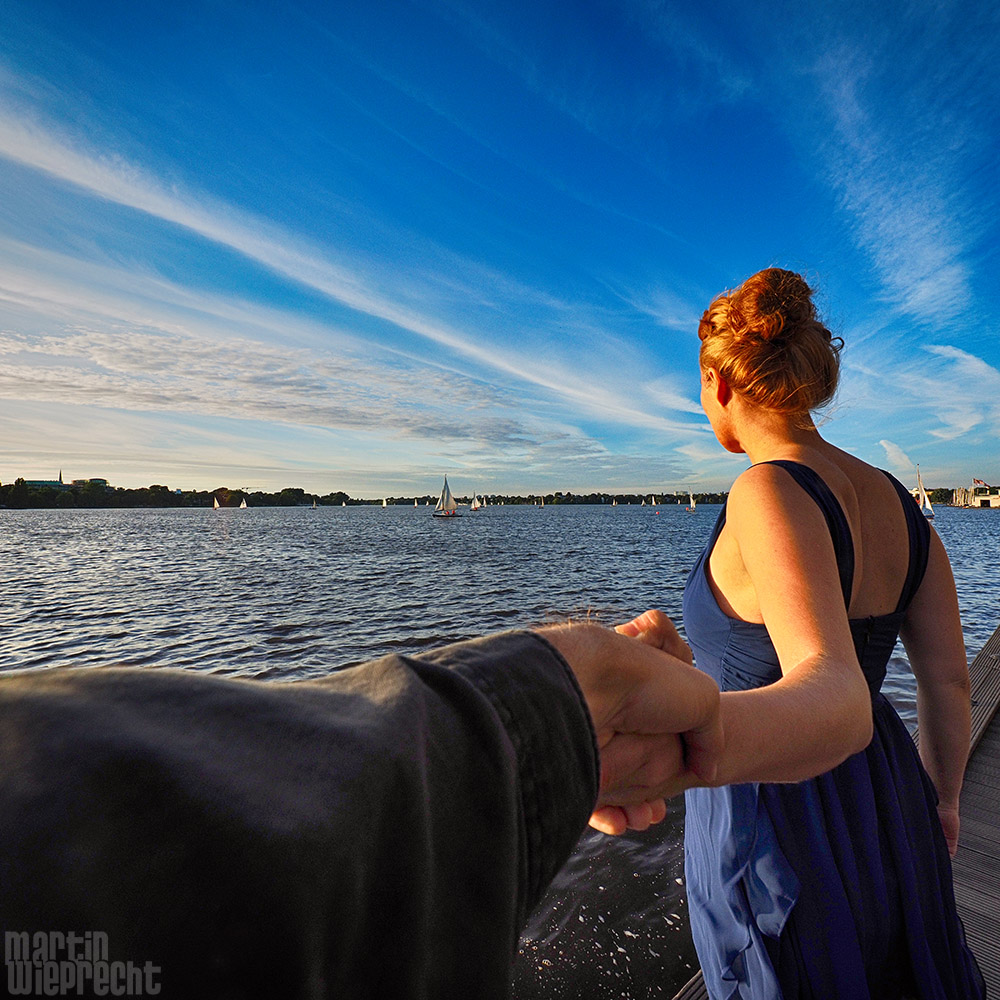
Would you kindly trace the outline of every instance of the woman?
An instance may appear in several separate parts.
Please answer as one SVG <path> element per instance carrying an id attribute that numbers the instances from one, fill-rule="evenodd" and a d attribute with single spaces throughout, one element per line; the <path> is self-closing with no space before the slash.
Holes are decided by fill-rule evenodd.
<path id="1" fill-rule="evenodd" d="M 713 785 L 687 791 L 685 857 L 692 934 L 712 998 L 980 998 L 986 991 L 955 911 L 949 854 L 957 847 L 959 793 L 970 741 L 968 673 L 953 579 L 942 543 L 898 481 L 823 440 L 809 415 L 836 392 L 840 343 L 818 319 L 810 288 L 799 275 L 771 267 L 713 301 L 699 324 L 702 404 L 719 441 L 728 451 L 747 454 L 752 464 L 736 481 L 684 593 L 684 622 L 697 664 L 721 685 L 725 747 Z M 879 690 L 897 636 L 901 636 L 918 683 L 919 756 L 899 717 Z M 624 810 L 629 825 L 643 825 L 662 814 L 660 804 Z M 606 809 L 594 825 L 620 826 Z"/>

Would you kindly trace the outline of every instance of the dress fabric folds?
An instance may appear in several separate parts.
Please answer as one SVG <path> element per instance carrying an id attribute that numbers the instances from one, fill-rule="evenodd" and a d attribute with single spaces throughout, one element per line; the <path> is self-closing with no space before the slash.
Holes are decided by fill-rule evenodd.
<path id="1" fill-rule="evenodd" d="M 905 488 L 890 476 L 907 518 L 910 567 L 895 613 L 850 622 L 857 654 L 873 698 L 874 736 L 869 746 L 834 769 L 808 781 L 784 784 L 749 783 L 686 792 L 685 865 L 692 933 L 708 990 L 713 1000 L 799 1000 L 888 1000 L 917 997 L 921 1000 L 980 1000 L 986 991 L 955 908 L 950 859 L 936 811 L 936 793 L 903 722 L 880 690 L 905 612 L 923 577 L 929 550 L 929 527 Z M 706 563 L 727 516 L 723 507 L 711 538 L 689 577 L 684 596 L 684 624 L 697 666 L 715 679 L 723 691 L 747 690 L 775 682 L 782 672 L 765 626 L 730 618 L 719 608 L 709 582 Z M 797 462 L 770 462 L 785 469 L 824 513 L 833 539 L 845 602 L 849 603 L 855 562 L 849 525 L 834 495 L 815 471 Z"/>

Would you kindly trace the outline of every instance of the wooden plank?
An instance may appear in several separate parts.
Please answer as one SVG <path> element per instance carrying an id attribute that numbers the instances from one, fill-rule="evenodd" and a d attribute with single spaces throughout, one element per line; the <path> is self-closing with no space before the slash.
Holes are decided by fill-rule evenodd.
<path id="1" fill-rule="evenodd" d="M 953 865 L 955 893 L 959 912 L 965 926 L 968 943 L 979 964 L 991 995 L 1000 987 L 1000 798 L 996 793 L 996 776 L 1000 771 L 1000 716 L 994 715 L 993 720 L 982 732 L 977 746 L 969 761 L 960 806 L 962 821 L 960 848 Z"/>
<path id="2" fill-rule="evenodd" d="M 1000 704 L 1000 629 L 999 625 L 970 666 L 972 717 L 970 758 L 960 804 L 962 823 L 959 851 L 953 863 L 956 902 L 969 945 L 977 959 L 991 995 L 1000 989 L 1000 797 L 996 794 L 1000 783 L 1000 717 L 996 712 Z M 700 971 L 675 995 L 674 1000 L 709 1000 Z M 919 734 L 914 732 L 914 740 L 919 746 Z"/>
<path id="3" fill-rule="evenodd" d="M 700 970 L 682 988 L 680 992 L 675 995 L 674 1000 L 709 1000 L 709 996 Z"/>

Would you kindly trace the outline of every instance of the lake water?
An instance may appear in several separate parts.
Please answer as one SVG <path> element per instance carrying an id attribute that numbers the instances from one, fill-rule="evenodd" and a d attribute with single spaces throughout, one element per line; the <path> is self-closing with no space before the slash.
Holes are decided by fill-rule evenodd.
<path id="1" fill-rule="evenodd" d="M 429 508 L 395 507 L 51 511 L 0 511 L 0 558 L 3 566 L 0 669 L 109 664 L 167 666 L 264 678 L 312 677 L 347 663 L 397 651 L 409 652 L 478 634 L 588 614 L 609 626 L 654 606 L 679 620 L 684 579 L 713 527 L 719 508 L 703 504 L 693 516 L 679 506 L 556 507 L 494 506 L 451 520 L 431 518 Z M 515 973 L 514 997 L 671 997 L 696 967 L 687 927 L 680 841 L 683 805 L 676 801 L 667 822 L 644 834 L 610 838 L 588 832 L 525 929 Z M 979 650 L 997 624 L 1000 586 L 995 563 L 1000 546 L 1000 512 L 941 508 L 935 523 L 953 561 L 970 656 Z M 914 720 L 913 680 L 901 655 L 893 658 L 885 689 L 910 725 Z"/>

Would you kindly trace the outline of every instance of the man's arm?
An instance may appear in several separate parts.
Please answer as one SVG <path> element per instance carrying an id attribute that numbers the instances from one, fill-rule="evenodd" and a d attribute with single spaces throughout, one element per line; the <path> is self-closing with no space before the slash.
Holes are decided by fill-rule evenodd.
<path id="1" fill-rule="evenodd" d="M 701 692 L 692 711 L 684 667 L 669 656 L 593 625 L 497 635 L 409 657 L 393 656 L 330 674 L 322 680 L 286 683 L 245 681 L 184 671 L 120 669 L 55 670 L 0 677 L 0 929 L 13 931 L 98 930 L 108 936 L 111 960 L 155 963 L 165 995 L 216 996 L 229 989 L 247 997 L 505 995 L 511 955 L 523 921 L 572 849 L 598 798 L 599 752 L 604 761 L 604 793 L 634 802 L 672 787 L 682 762 L 674 729 L 708 727 L 718 702 Z"/>

